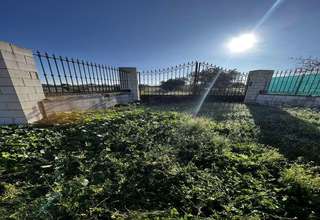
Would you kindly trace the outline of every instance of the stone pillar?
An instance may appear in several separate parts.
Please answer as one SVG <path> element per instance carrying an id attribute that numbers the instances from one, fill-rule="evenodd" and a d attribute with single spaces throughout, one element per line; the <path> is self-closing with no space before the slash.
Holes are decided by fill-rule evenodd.
<path id="1" fill-rule="evenodd" d="M 118 71 L 122 73 L 119 75 L 125 74 L 128 76 L 126 77 L 120 77 L 120 88 L 124 89 L 126 86 L 128 90 L 129 89 L 132 95 L 133 101 L 140 101 L 139 83 L 138 78 L 138 74 L 136 68 L 128 67 L 120 67 Z"/>
<path id="2" fill-rule="evenodd" d="M 256 100 L 257 96 L 266 90 L 272 78 L 272 76 L 274 72 L 273 70 L 255 70 L 249 72 L 247 83 L 247 89 L 244 102 L 247 103 L 256 103 Z"/>
<path id="3" fill-rule="evenodd" d="M 20 124 L 31 123 L 41 119 L 42 117 L 40 110 L 37 103 L 45 98 L 41 83 L 37 72 L 34 58 L 31 50 L 23 48 L 4 42 L 0 42 L 0 124 Z"/>

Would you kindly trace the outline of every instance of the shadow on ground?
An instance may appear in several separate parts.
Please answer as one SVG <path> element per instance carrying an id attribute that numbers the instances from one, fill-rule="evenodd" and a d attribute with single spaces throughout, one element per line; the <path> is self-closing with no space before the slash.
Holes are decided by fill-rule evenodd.
<path id="1" fill-rule="evenodd" d="M 309 109 L 297 108 L 279 108 L 255 105 L 247 105 L 238 103 L 218 102 L 205 102 L 201 108 L 198 116 L 205 117 L 216 121 L 227 127 L 235 130 L 232 135 L 238 136 L 236 140 L 243 141 L 249 141 L 256 142 L 278 148 L 281 153 L 290 160 L 302 160 L 306 162 L 313 162 L 320 165 L 320 112 Z M 183 103 L 174 103 L 158 105 L 152 105 L 151 108 L 162 111 L 172 111 L 192 113 L 195 108 L 197 103 L 193 102 L 185 102 Z"/>
<path id="2" fill-rule="evenodd" d="M 248 108 L 256 126 L 260 128 L 259 142 L 278 148 L 281 153 L 291 160 L 301 159 L 308 162 L 313 161 L 318 164 L 320 164 L 320 129 L 319 124 L 308 121 L 312 115 L 307 115 L 309 111 L 300 114 L 305 119 L 297 117 L 299 114 L 295 115 L 294 114 L 304 110 L 300 109 L 288 109 L 274 108 L 261 106 L 247 105 Z"/>

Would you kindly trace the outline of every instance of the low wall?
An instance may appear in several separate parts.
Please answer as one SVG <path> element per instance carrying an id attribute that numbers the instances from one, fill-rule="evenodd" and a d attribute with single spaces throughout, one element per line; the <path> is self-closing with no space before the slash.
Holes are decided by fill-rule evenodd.
<path id="1" fill-rule="evenodd" d="M 281 106 L 286 105 L 290 106 L 303 107 L 320 108 L 320 97 L 297 96 L 277 95 L 273 95 L 261 94 L 256 97 L 255 102 L 256 103 L 263 105 L 274 106 Z"/>
<path id="2" fill-rule="evenodd" d="M 46 117 L 52 114 L 62 112 L 67 112 L 80 111 L 106 109 L 110 107 L 114 106 L 118 104 L 127 104 L 133 101 L 133 96 L 129 93 L 123 93 L 119 94 L 114 94 L 102 95 L 98 94 L 94 95 L 85 95 L 65 96 L 49 97 L 40 102 L 39 104 L 43 117 Z"/>

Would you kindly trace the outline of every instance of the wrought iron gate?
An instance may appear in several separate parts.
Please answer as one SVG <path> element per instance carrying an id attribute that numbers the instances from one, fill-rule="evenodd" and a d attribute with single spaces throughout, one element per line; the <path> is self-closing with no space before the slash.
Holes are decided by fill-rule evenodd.
<path id="1" fill-rule="evenodd" d="M 242 73 L 235 70 L 229 70 L 210 64 L 203 62 L 195 62 L 190 62 L 192 63 L 183 64 L 163 69 L 159 69 L 150 71 L 144 71 L 139 73 L 139 83 L 140 93 L 142 101 L 173 101 L 193 99 L 203 95 L 206 90 L 210 89 L 207 98 L 216 100 L 233 101 L 243 101 L 246 90 L 247 73 Z M 217 77 L 218 77 L 213 87 L 209 89 L 211 82 Z"/>

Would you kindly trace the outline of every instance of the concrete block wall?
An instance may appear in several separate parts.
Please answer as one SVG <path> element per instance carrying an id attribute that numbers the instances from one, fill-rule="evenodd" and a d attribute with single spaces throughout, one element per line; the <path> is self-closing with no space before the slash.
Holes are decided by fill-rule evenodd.
<path id="1" fill-rule="evenodd" d="M 49 97 L 41 102 L 41 109 L 43 113 L 44 117 L 46 117 L 56 113 L 66 112 L 70 112 L 94 110 L 101 110 L 109 108 L 118 104 L 127 104 L 133 101 L 131 94 L 129 92 L 127 93 L 115 94 L 111 94 L 107 96 L 101 94 L 91 95 L 83 95 L 65 96 Z"/>
<path id="2" fill-rule="evenodd" d="M 41 119 L 42 117 L 38 104 L 38 102 L 45 98 L 40 80 L 37 71 L 35 62 L 31 50 L 23 48 L 4 42 L 0 42 L 0 124 L 18 124 L 31 123 Z"/>
<path id="3" fill-rule="evenodd" d="M 244 102 L 247 103 L 256 103 L 256 100 L 259 94 L 260 94 L 266 89 L 272 78 L 272 76 L 274 72 L 273 70 L 255 70 L 249 72 L 247 84 L 247 89 L 245 98 Z"/>
<path id="4" fill-rule="evenodd" d="M 276 106 L 288 106 L 303 107 L 316 108 L 320 109 L 320 97 L 300 96 L 295 96 L 277 95 L 271 94 L 273 95 L 264 94 L 260 94 L 256 99 L 256 103 L 261 105 Z"/>
<path id="5" fill-rule="evenodd" d="M 254 103 L 262 105 L 273 106 L 292 106 L 301 107 L 320 108 L 320 97 L 300 96 L 279 95 L 273 94 L 267 94 L 263 91 L 266 90 L 268 86 L 271 81 L 272 77 L 274 71 L 270 70 L 257 70 L 251 71 L 249 73 L 247 85 L 248 85 L 244 103 Z"/>

